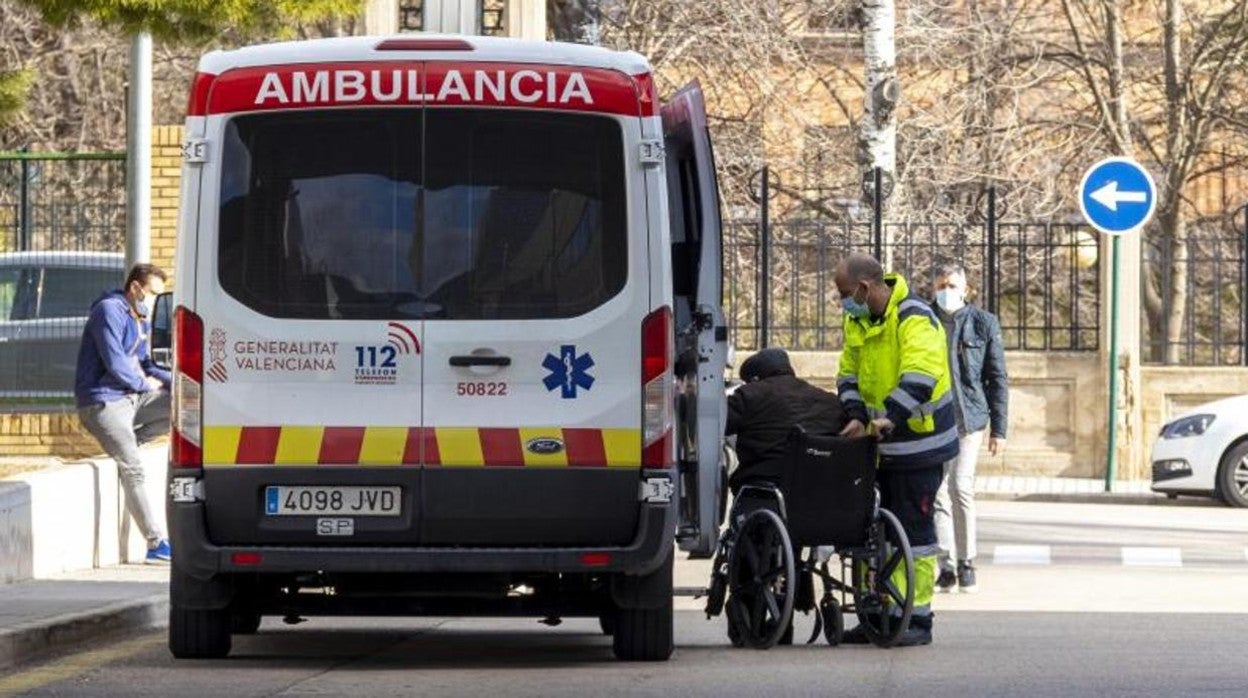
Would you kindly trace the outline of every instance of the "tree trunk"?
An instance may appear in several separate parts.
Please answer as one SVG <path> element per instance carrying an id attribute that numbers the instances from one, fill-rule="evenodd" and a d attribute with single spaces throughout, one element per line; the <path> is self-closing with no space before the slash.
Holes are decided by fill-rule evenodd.
<path id="1" fill-rule="evenodd" d="M 893 0 L 862 0 L 861 12 L 866 78 L 865 113 L 860 132 L 859 151 L 867 203 L 872 206 L 873 172 L 878 166 L 882 171 L 883 191 L 881 217 L 887 222 L 891 202 L 897 198 L 896 153 L 897 128 L 895 110 L 900 97 L 900 84 L 897 77 L 895 43 L 895 9 Z M 891 267 L 891 241 L 886 233 L 884 237 L 885 268 Z"/>
<path id="2" fill-rule="evenodd" d="M 1180 0 L 1165 0 L 1165 15 L 1163 23 L 1163 66 L 1166 100 L 1166 152 L 1170 167 L 1159 202 L 1159 220 L 1161 224 L 1162 248 L 1170 253 L 1165 255 L 1168 268 L 1162 282 L 1169 285 L 1169 294 L 1163 294 L 1163 299 L 1170 302 L 1163 307 L 1164 353 L 1165 363 L 1173 365 L 1180 361 L 1180 340 L 1183 333 L 1186 305 L 1188 269 L 1187 233 L 1182 193 L 1187 168 L 1181 166 L 1188 144 L 1187 116 L 1184 87 L 1180 79 L 1182 6 Z"/>
<path id="3" fill-rule="evenodd" d="M 1181 208 L 1181 199 L 1175 196 L 1175 202 L 1166 206 L 1173 209 L 1165 212 L 1160 218 L 1164 229 L 1165 243 L 1169 248 L 1170 272 L 1166 281 L 1169 285 L 1169 303 L 1165 309 L 1164 321 L 1165 333 L 1165 363 L 1169 365 L 1180 364 L 1184 358 L 1181 344 L 1184 332 L 1188 289 L 1188 253 L 1186 220 Z"/>

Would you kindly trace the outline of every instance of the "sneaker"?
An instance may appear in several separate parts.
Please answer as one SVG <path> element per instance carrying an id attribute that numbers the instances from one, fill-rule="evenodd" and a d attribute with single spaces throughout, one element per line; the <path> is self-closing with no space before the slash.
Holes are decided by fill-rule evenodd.
<path id="1" fill-rule="evenodd" d="M 863 624 L 859 625 L 850 630 L 844 632 L 841 640 L 841 644 L 861 645 L 870 644 L 870 640 L 867 635 Z"/>
<path id="2" fill-rule="evenodd" d="M 155 547 L 149 548 L 145 559 L 145 563 L 150 564 L 170 563 L 171 559 L 171 547 L 168 539 L 161 539 Z"/>
<path id="3" fill-rule="evenodd" d="M 972 561 L 959 561 L 957 573 L 957 580 L 960 591 L 964 593 L 973 593 L 977 591 L 975 570 Z"/>
<path id="4" fill-rule="evenodd" d="M 895 647 L 905 647 L 929 645 L 932 641 L 932 633 L 930 629 L 912 626 L 905 630 L 896 642 Z"/>
<path id="5" fill-rule="evenodd" d="M 952 592 L 958 581 L 958 577 L 953 569 L 944 568 L 942 569 L 936 582 L 936 587 L 939 592 L 944 593 L 948 593 Z"/>

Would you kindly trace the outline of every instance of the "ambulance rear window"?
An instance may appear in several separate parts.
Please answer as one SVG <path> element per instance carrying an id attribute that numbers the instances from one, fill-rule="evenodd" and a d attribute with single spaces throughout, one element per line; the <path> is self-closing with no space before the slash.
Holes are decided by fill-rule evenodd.
<path id="1" fill-rule="evenodd" d="M 622 135 L 617 121 L 598 115 L 475 109 L 440 108 L 309 111 L 235 117 L 226 127 L 221 198 L 218 275 L 225 291 L 251 308 L 272 317 L 320 319 L 528 319 L 572 317 L 590 311 L 621 291 L 627 279 L 627 222 Z"/>

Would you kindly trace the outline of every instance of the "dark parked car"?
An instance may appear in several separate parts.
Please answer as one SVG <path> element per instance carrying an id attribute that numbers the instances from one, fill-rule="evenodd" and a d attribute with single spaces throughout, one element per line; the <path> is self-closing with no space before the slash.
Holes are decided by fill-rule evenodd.
<path id="1" fill-rule="evenodd" d="M 124 258 L 120 253 L 49 251 L 0 253 L 0 399 L 10 405 L 72 398 L 76 357 L 83 327 L 91 304 L 104 290 L 120 287 L 124 277 Z"/>

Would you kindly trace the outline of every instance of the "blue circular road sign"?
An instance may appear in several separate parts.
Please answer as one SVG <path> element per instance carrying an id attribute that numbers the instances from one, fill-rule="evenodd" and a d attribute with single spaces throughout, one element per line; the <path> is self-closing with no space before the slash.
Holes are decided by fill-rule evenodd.
<path id="1" fill-rule="evenodd" d="M 1106 234 L 1118 235 L 1136 230 L 1144 225 L 1153 214 L 1156 203 L 1156 189 L 1151 177 L 1145 168 L 1132 159 L 1121 157 L 1112 157 L 1101 161 L 1089 168 L 1083 177 L 1079 189 L 1079 203 L 1081 211 L 1090 225 Z"/>

